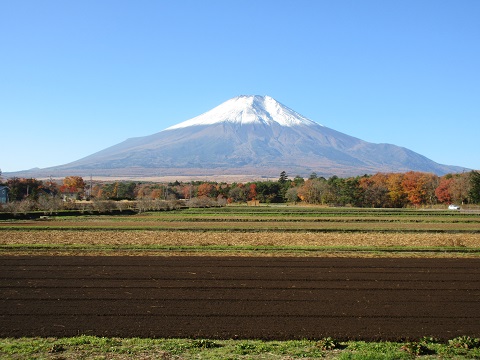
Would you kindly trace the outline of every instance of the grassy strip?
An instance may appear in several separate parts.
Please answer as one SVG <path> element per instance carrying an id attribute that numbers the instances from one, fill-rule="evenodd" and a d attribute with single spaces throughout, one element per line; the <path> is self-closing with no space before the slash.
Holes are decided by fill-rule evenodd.
<path id="1" fill-rule="evenodd" d="M 229 205 L 225 207 L 205 208 L 192 208 L 176 210 L 187 213 L 275 213 L 299 213 L 306 214 L 327 213 L 337 214 L 341 213 L 354 214 L 358 213 L 383 214 L 448 214 L 455 215 L 464 213 L 464 211 L 454 211 L 443 208 L 439 209 L 427 208 L 421 208 L 417 209 L 411 208 L 378 208 L 340 207 L 330 207 L 319 205 L 304 206 L 302 205 L 274 205 L 259 206 L 254 207 L 242 205 Z M 480 207 L 475 206 L 471 206 L 470 211 L 479 211 Z M 145 212 L 148 213 L 156 213 L 154 212 Z"/>
<path id="2" fill-rule="evenodd" d="M 165 217 L 172 216 L 190 217 L 201 216 L 216 216 L 233 217 L 237 216 L 258 218 L 261 217 L 280 217 L 287 218 L 291 217 L 314 218 L 347 217 L 383 218 L 394 217 L 402 218 L 403 217 L 418 217 L 432 219 L 440 217 L 455 219 L 478 218 L 480 211 L 465 212 L 441 211 L 426 210 L 420 211 L 415 211 L 402 209 L 397 211 L 386 211 L 384 210 L 374 211 L 366 209 L 357 209 L 354 211 L 346 211 L 342 209 L 332 211 L 328 209 L 320 208 L 314 211 L 304 212 L 306 211 L 297 211 L 293 208 L 286 211 L 263 211 L 259 208 L 252 210 L 251 208 L 241 211 L 228 211 L 229 208 L 216 210 L 204 209 L 200 209 L 193 211 L 188 210 L 180 211 L 165 212 L 161 213 L 157 212 L 144 213 L 139 216 L 150 216 L 154 217 L 159 216 Z"/>
<path id="3" fill-rule="evenodd" d="M 282 222 L 293 223 L 298 222 L 313 223 L 320 222 L 324 223 L 339 222 L 339 223 L 360 222 L 376 223 L 378 222 L 393 223 L 453 223 L 469 223 L 480 224 L 480 217 L 455 219 L 444 217 L 431 218 L 425 217 L 363 217 L 359 216 L 355 217 L 348 216 L 342 217 L 335 216 L 329 217 L 303 217 L 298 216 L 280 217 L 269 216 L 261 217 L 248 217 L 241 215 L 232 216 L 230 217 L 223 214 L 218 214 L 210 216 L 205 216 L 181 216 L 177 215 L 173 216 L 141 217 L 108 217 L 96 218 L 99 220 L 113 222 L 143 222 L 145 221 L 152 222 L 156 221 L 161 222 L 235 222 L 259 222 L 263 223 L 268 222 Z M 93 220 L 95 218 L 81 217 L 75 218 L 51 217 L 46 220 L 86 222 Z"/>
<path id="4" fill-rule="evenodd" d="M 291 253 L 338 253 L 345 252 L 368 253 L 439 253 L 462 254 L 470 254 L 480 256 L 480 248 L 452 247 L 416 247 L 394 246 L 385 247 L 375 246 L 270 246 L 248 245 L 203 245 L 199 246 L 191 245 L 97 245 L 72 244 L 0 244 L 0 252 L 13 250 L 20 251 L 45 250 L 66 251 L 70 252 L 75 250 L 88 251 L 136 251 L 141 252 L 145 251 L 149 252 L 153 251 L 190 252 L 265 252 L 274 254 Z"/>
<path id="5" fill-rule="evenodd" d="M 306 358 L 315 359 L 319 358 L 332 359 L 411 359 L 420 355 L 426 359 L 469 359 L 480 358 L 479 340 L 466 337 L 453 339 L 446 343 L 441 343 L 431 338 L 424 338 L 416 342 L 375 342 L 353 341 L 339 342 L 331 338 L 316 340 L 267 341 L 255 340 L 221 340 L 199 339 L 152 339 L 130 338 L 111 338 L 88 336 L 79 336 L 71 338 L 22 338 L 18 339 L 6 338 L 0 339 L 0 358 L 5 359 L 33 358 L 38 359 L 128 359 L 132 358 L 153 359 L 228 359 L 232 360 L 249 359 L 295 359 Z"/>
<path id="6" fill-rule="evenodd" d="M 199 216 L 208 217 L 224 217 L 229 218 L 244 217 L 257 219 L 266 217 L 285 218 L 285 219 L 298 217 L 306 219 L 311 218 L 352 217 L 379 218 L 377 217 L 385 218 L 394 217 L 401 218 L 410 217 L 430 219 L 441 217 L 449 219 L 459 219 L 478 218 L 480 214 L 480 209 L 463 211 L 436 210 L 430 209 L 419 210 L 411 209 L 385 209 L 351 208 L 342 207 L 338 208 L 314 207 L 290 206 L 274 206 L 258 207 L 236 206 L 229 206 L 221 208 L 195 208 L 178 210 L 138 213 L 130 211 L 118 212 L 92 213 L 79 211 L 54 213 L 49 215 L 42 212 L 34 212 L 26 214 L 21 214 L 16 218 L 7 217 L 7 215 L 0 213 L 0 218 L 13 220 L 18 219 L 35 219 L 46 216 L 60 219 L 83 218 L 115 218 L 136 217 L 147 218 L 151 217 L 158 218 L 178 217 L 187 219 Z"/>
<path id="7" fill-rule="evenodd" d="M 478 219 L 480 214 L 480 210 L 468 212 L 426 210 L 420 211 L 401 209 L 394 211 L 363 209 L 347 210 L 347 208 L 341 208 L 333 210 L 322 208 L 317 208 L 311 211 L 304 211 L 300 208 L 294 207 L 279 211 L 266 209 L 245 207 L 241 208 L 228 208 L 204 209 L 193 209 L 139 213 L 95 214 L 78 214 L 75 216 L 65 216 L 61 214 L 53 214 L 49 216 L 60 219 L 103 217 L 101 218 L 124 218 L 128 217 L 139 218 L 167 218 L 171 217 L 188 219 L 198 217 L 198 216 L 212 218 L 222 217 L 229 218 L 235 218 L 239 217 L 256 219 L 269 217 L 290 219 L 291 218 L 322 218 L 326 219 L 334 217 L 341 218 L 379 218 L 418 218 L 433 219 L 437 218 L 456 219 Z"/>

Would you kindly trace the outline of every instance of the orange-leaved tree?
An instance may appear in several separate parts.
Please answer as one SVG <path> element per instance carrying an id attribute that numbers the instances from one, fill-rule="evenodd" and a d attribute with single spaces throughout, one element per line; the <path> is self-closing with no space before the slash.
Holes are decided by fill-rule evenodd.
<path id="1" fill-rule="evenodd" d="M 452 202 L 451 187 L 454 181 L 452 177 L 442 177 L 440 180 L 439 184 L 435 191 L 435 194 L 439 202 L 447 204 L 449 204 Z"/>
<path id="2" fill-rule="evenodd" d="M 433 204 L 435 201 L 435 190 L 438 185 L 438 176 L 430 173 L 424 173 L 411 171 L 406 173 L 405 172 L 402 182 L 403 191 L 407 194 L 407 198 L 412 205 L 418 206 L 422 204 Z"/>
<path id="3" fill-rule="evenodd" d="M 403 190 L 407 196 L 408 201 L 415 206 L 419 206 L 422 202 L 424 198 L 424 195 L 421 183 L 421 178 L 422 174 L 419 172 L 410 171 L 404 174 L 402 182 L 402 186 Z"/>
<path id="4" fill-rule="evenodd" d="M 386 182 L 391 205 L 393 207 L 403 207 L 406 203 L 406 195 L 403 189 L 402 184 L 404 173 L 389 173 Z"/>
<path id="5" fill-rule="evenodd" d="M 216 189 L 212 184 L 208 183 L 203 183 L 198 186 L 197 195 L 199 197 L 216 197 Z"/>
<path id="6" fill-rule="evenodd" d="M 68 176 L 63 179 L 63 185 L 68 188 L 74 191 L 79 191 L 84 189 L 86 185 L 85 182 L 82 177 L 78 176 Z"/>
<path id="7" fill-rule="evenodd" d="M 257 193 L 256 189 L 257 185 L 254 183 L 253 183 L 249 185 L 249 189 L 248 198 L 250 200 L 255 200 Z"/>

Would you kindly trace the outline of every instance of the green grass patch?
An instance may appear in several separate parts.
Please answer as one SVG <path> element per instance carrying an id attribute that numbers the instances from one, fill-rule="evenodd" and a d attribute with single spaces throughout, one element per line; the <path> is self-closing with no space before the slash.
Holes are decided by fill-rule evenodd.
<path id="1" fill-rule="evenodd" d="M 29 252 L 50 251 L 70 253 L 81 252 L 94 253 L 98 252 L 115 254 L 129 252 L 133 252 L 139 255 L 143 252 L 148 253 L 156 252 L 163 253 L 167 252 L 176 253 L 234 253 L 248 255 L 252 255 L 267 254 L 280 256 L 297 255 L 313 255 L 351 253 L 370 255 L 404 254 L 411 255 L 413 254 L 434 256 L 439 255 L 462 256 L 460 255 L 480 256 L 480 248 L 452 247 L 415 247 L 393 246 L 389 247 L 363 246 L 281 246 L 237 245 L 123 245 L 96 245 L 74 244 L 13 244 L 9 245 L 0 245 L 0 254 L 3 252 Z"/>
<path id="2" fill-rule="evenodd" d="M 126 359 L 133 358 L 156 359 L 260 359 L 300 359 L 304 358 L 317 359 L 411 359 L 419 356 L 426 359 L 480 359 L 480 350 L 478 346 L 470 347 L 456 346 L 459 340 L 463 345 L 463 340 L 474 342 L 479 339 L 456 338 L 444 343 L 422 340 L 415 342 L 377 342 L 349 341 L 343 342 L 330 338 L 315 340 L 268 341 L 254 340 L 175 339 L 112 338 L 89 336 L 80 336 L 69 338 L 0 338 L 0 358 L 5 359 Z"/>

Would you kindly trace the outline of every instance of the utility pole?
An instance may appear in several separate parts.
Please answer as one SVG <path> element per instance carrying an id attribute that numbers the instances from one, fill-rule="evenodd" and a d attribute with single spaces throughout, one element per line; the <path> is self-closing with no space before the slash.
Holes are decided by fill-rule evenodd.
<path id="1" fill-rule="evenodd" d="M 53 198 L 54 196 L 53 182 L 52 175 L 50 175 L 49 178 L 49 188 L 51 197 Z"/>

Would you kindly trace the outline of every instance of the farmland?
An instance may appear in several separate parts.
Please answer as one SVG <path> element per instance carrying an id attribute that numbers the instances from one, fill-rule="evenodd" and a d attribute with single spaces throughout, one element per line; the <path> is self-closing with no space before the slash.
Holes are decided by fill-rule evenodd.
<path id="1" fill-rule="evenodd" d="M 406 254 L 412 255 L 420 253 L 424 256 L 477 256 L 480 248 L 480 212 L 453 212 L 433 210 L 385 210 L 281 206 L 259 207 L 252 208 L 232 206 L 221 208 L 193 209 L 146 213 L 134 215 L 104 216 L 93 215 L 56 217 L 52 216 L 34 220 L 0 221 L 0 249 L 4 254 L 31 252 L 90 254 L 94 253 L 139 255 L 165 253 L 179 253 L 183 254 L 203 252 L 212 255 L 219 254 L 242 255 L 246 254 L 320 256 L 335 255 L 362 256 L 367 255 L 386 256 L 390 254 Z"/>
<path id="2" fill-rule="evenodd" d="M 216 358 L 267 358 L 265 352 L 252 350 L 270 346 L 275 341 L 295 341 L 303 347 L 303 355 L 296 350 L 268 358 L 323 357 L 329 355 L 317 345 L 321 338 L 335 337 L 351 350 L 362 346 L 352 340 L 384 341 L 419 340 L 427 335 L 445 344 L 450 339 L 480 337 L 480 281 L 480 214 L 472 211 L 410 210 L 385 210 L 281 206 L 250 207 L 231 206 L 222 208 L 192 209 L 124 215 L 51 216 L 27 220 L 5 220 L 0 222 L 1 307 L 0 336 L 62 338 L 78 335 L 87 336 L 91 343 L 99 342 L 95 336 L 105 336 L 118 345 L 130 338 L 165 338 L 206 339 L 226 349 L 231 346 L 233 353 Z M 441 350 L 430 344 L 430 351 L 445 352 L 442 357 L 476 357 L 475 350 Z M 156 350 L 165 358 L 179 354 L 187 358 L 193 350 L 191 339 L 180 353 L 159 345 Z M 393 351 L 390 358 L 408 357 L 412 353 Z M 69 347 L 64 339 L 63 351 Z"/>

